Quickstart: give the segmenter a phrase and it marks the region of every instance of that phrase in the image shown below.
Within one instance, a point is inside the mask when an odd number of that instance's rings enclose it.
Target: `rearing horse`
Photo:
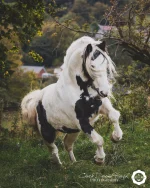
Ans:
[[[111,86],[109,82],[109,76],[113,77],[115,72],[115,68],[113,63],[106,51],[105,42],[97,41],[89,37],[85,36],[73,42],[68,49],[64,58],[63,70],[57,82],[48,86],[41,90],[37,90],[30,93],[26,96],[24,98],[21,105],[23,118],[28,121],[29,124],[37,126],[40,133],[49,149],[52,149],[52,157],[57,163],[61,164],[58,153],[58,149],[54,142],[57,130],[67,134],[64,136],[64,145],[69,154],[71,161],[76,161],[73,151],[73,144],[81,130],[88,136],[91,141],[97,145],[96,155],[94,156],[96,163],[104,163],[105,155],[103,148],[103,139],[94,129],[92,125],[99,114],[105,114],[112,122],[114,126],[114,130],[112,134],[112,138],[115,142],[121,140],[123,134],[119,124],[119,119],[120,113],[112,107],[111,101],[106,97],[110,95]]]

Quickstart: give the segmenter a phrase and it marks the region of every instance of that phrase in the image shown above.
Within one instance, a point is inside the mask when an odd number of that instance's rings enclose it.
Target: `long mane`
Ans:
[[[96,41],[92,38],[87,36],[83,36],[85,37],[82,37],[78,39],[73,42],[72,43],[69,47],[66,52],[66,56],[64,58],[64,63],[66,66],[69,62],[69,60],[72,55],[75,51],[75,50],[80,48],[80,49],[84,51],[84,50],[87,45],[87,44],[92,43],[93,43]]]
[[[92,38],[87,36],[84,36],[78,39],[73,42],[72,43],[69,47],[66,52],[66,54],[64,58],[64,62],[61,67],[61,71],[66,70],[64,69],[68,69],[68,65],[69,66],[71,62],[70,59],[73,53],[76,53],[76,49],[82,49],[80,50],[84,53],[82,55],[84,54],[86,46],[89,44],[95,44],[95,45],[100,43],[102,41],[97,41]],[[107,60],[108,64],[107,68],[108,70],[108,74],[109,72],[108,77],[110,79],[114,79],[114,78],[117,73],[115,67],[115,63],[113,62],[108,54],[99,49],[100,51],[104,56]]]

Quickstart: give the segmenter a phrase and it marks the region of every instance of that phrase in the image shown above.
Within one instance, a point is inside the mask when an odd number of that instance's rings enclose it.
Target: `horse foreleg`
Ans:
[[[79,133],[73,133],[69,134],[66,134],[64,138],[64,146],[67,151],[68,151],[70,159],[72,162],[76,162],[76,159],[73,152],[73,144],[75,141]]]
[[[104,142],[102,137],[93,129],[91,132],[91,134],[89,134],[89,137],[92,142],[97,145],[96,155],[94,157],[96,163],[100,164],[104,163],[105,159],[105,155],[103,147]]]
[[[114,126],[114,130],[112,134],[112,141],[116,142],[122,139],[123,132],[122,131],[119,125],[119,119],[120,115],[119,111],[118,111],[115,109],[113,107],[109,99],[108,98],[104,98],[102,101],[102,106],[100,108],[100,113],[107,115],[108,117],[112,122]]]
[[[97,164],[101,164],[104,163],[105,159],[105,155],[103,147],[104,142],[103,139],[94,129],[89,123],[89,121],[90,120],[86,119],[82,118],[84,119],[80,119],[80,125],[84,133],[86,133],[91,141],[95,144],[97,145],[96,155],[94,157],[95,161]]]

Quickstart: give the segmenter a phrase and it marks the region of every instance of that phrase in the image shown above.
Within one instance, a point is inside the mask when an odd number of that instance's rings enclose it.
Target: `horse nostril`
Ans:
[[[102,97],[107,97],[108,95],[103,93],[103,91],[100,92],[100,93]]]
[[[104,97],[107,97],[107,94],[103,94]]]

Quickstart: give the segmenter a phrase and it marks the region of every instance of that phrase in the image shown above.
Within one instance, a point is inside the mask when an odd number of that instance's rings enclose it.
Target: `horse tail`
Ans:
[[[37,125],[36,120],[36,108],[38,104],[38,103],[42,98],[42,91],[40,90],[36,90],[34,91],[33,91],[26,95],[23,99],[21,103],[22,117],[23,121],[32,126],[36,126]]]

